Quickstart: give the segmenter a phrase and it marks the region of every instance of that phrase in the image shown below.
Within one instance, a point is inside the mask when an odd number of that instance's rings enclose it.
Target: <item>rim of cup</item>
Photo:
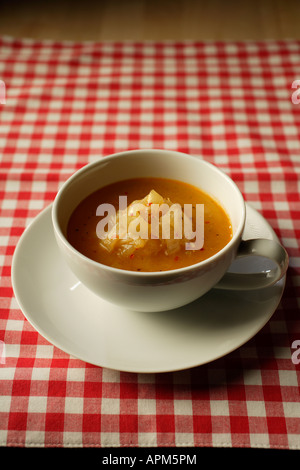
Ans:
[[[241,238],[244,228],[246,215],[245,202],[241,192],[235,182],[222,170],[217,166],[198,157],[173,150],[157,149],[138,149],[136,150],[129,150],[108,155],[85,165],[70,176],[62,185],[58,191],[54,200],[51,213],[53,227],[63,244],[79,258],[93,266],[103,269],[108,272],[122,274],[134,277],[165,277],[186,272],[190,272],[203,266],[204,267],[217,260],[237,242]],[[65,191],[79,178],[84,177],[84,173],[88,173],[94,168],[113,159],[124,158],[126,154],[131,155],[144,152],[151,153],[173,153],[185,158],[193,159],[201,165],[205,165],[220,174],[235,191],[242,209],[242,213],[235,232],[230,240],[223,248],[213,255],[199,262],[186,266],[163,271],[135,271],[109,266],[89,258],[77,250],[68,240],[60,226],[58,219],[58,210]],[[207,194],[214,199],[214,194]],[[226,208],[221,205],[221,206],[227,214]],[[122,181],[117,178],[115,182]],[[201,190],[201,187],[194,185]],[[88,196],[86,195],[81,200]]]

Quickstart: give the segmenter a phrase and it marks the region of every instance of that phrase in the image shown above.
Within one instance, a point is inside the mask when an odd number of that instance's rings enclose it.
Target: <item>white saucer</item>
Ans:
[[[72,356],[95,365],[122,371],[148,373],[167,372],[189,368],[204,364],[228,354],[248,341],[268,322],[278,305],[284,289],[285,277],[273,287],[260,290],[245,292],[212,290],[203,297],[185,307],[166,312],[147,313],[128,311],[102,300],[82,285],[67,267],[58,250],[52,229],[51,214],[51,205],[37,216],[22,235],[14,254],[12,268],[12,281],[16,298],[26,318],[39,333],[51,343]],[[247,204],[247,217],[244,238],[277,238],[273,230],[260,214]],[[241,262],[239,268],[249,272],[258,261],[248,259]]]

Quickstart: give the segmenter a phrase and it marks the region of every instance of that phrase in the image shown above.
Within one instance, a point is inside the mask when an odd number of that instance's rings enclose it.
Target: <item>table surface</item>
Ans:
[[[49,2],[39,2],[35,0],[28,0],[24,2],[3,2],[1,10],[0,35],[9,35],[15,37],[28,37],[38,39],[73,40],[92,40],[99,41],[108,40],[121,41],[130,39],[135,41],[156,40],[254,40],[284,39],[289,38],[300,39],[299,23],[300,3],[293,0],[229,0],[225,2],[221,0],[107,0],[82,2],[78,0],[53,0]]]
[[[258,42],[183,41],[151,42],[69,42],[25,40],[2,37],[0,41],[0,78],[6,85],[6,103],[0,105],[0,182],[1,189],[0,242],[1,257],[0,312],[0,446],[104,447],[157,446],[300,449],[299,363],[294,341],[300,341],[299,305],[300,291],[300,176],[300,105],[292,101],[292,82],[300,77],[300,42],[295,40]],[[216,164],[236,181],[246,200],[266,218],[289,253],[290,263],[284,295],[273,317],[255,337],[235,351],[209,364],[178,372],[157,374],[135,374],[97,367],[70,356],[51,344],[38,333],[25,318],[16,301],[11,283],[11,264],[16,245],[25,228],[54,198],[61,184],[75,171],[87,163],[115,152],[135,148],[161,148],[182,151]]]

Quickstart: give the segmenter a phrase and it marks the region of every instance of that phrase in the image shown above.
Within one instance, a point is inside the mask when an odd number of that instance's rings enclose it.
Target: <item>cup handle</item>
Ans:
[[[275,268],[264,272],[252,273],[241,273],[227,272],[215,287],[219,289],[242,290],[249,290],[260,289],[271,286],[280,280],[285,274],[287,270],[289,260],[288,255],[284,247],[274,240],[266,239],[251,239],[247,240],[242,240],[238,249],[237,258],[254,255],[270,259],[276,264]]]

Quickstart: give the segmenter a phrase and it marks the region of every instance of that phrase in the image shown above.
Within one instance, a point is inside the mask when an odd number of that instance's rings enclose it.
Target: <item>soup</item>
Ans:
[[[207,259],[222,249],[232,239],[232,231],[230,219],[220,204],[207,194],[196,187],[186,183],[169,179],[148,177],[120,181],[101,188],[88,196],[76,207],[69,220],[67,230],[67,239],[73,247],[84,255],[100,263],[116,268],[133,271],[154,272],[171,270],[191,265]],[[191,238],[200,226],[202,230],[202,243],[196,243]],[[105,210],[110,208],[115,208],[109,218]],[[120,199],[128,204],[124,207],[120,207]],[[168,226],[164,222],[169,223],[169,233],[163,231]],[[190,228],[186,237],[188,223]],[[123,232],[119,229],[123,225]],[[122,225],[122,220],[127,222]],[[145,227],[143,233],[141,227]],[[156,225],[153,231],[155,221]]]

